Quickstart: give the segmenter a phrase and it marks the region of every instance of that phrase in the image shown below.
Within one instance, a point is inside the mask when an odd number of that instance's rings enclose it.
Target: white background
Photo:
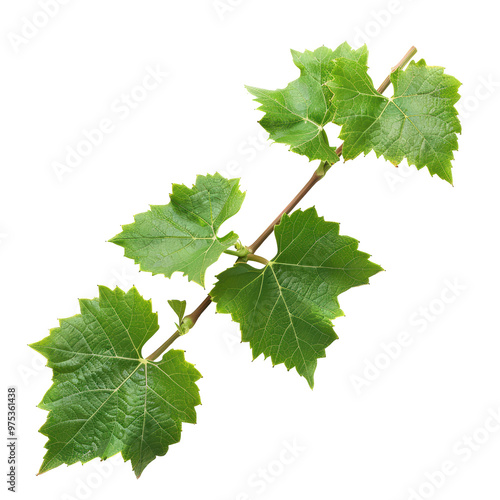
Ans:
[[[162,498],[215,500],[272,499],[499,499],[500,432],[489,415],[500,412],[498,300],[498,118],[499,112],[498,19],[491,2],[476,1],[468,8],[436,1],[221,0],[219,12],[211,0],[186,1],[68,0],[47,23],[22,41],[28,20],[44,21],[36,0],[2,2],[0,17],[1,41],[0,260],[3,391],[12,383],[19,389],[19,498],[57,499],[156,496]],[[146,350],[150,352],[172,333],[174,317],[165,302],[171,298],[187,299],[191,311],[207,292],[179,275],[170,280],[140,272],[119,247],[105,242],[151,204],[165,204],[173,182],[192,184],[196,175],[216,172],[240,178],[247,195],[242,211],[222,229],[235,230],[248,245],[310,177],[316,165],[278,145],[269,146],[256,121],[261,117],[243,84],[275,89],[298,77],[288,49],[313,50],[323,44],[332,48],[346,40],[356,46],[368,41],[372,77],[377,86],[412,44],[429,64],[440,65],[463,82],[461,108],[463,131],[453,170],[455,186],[403,165],[398,169],[373,155],[336,165],[300,206],[315,205],[322,216],[341,223],[341,232],[359,239],[361,248],[386,269],[367,286],[348,291],[340,300],[346,316],[334,322],[340,339],[327,349],[327,358],[319,361],[314,392],[298,375],[261,358],[252,363],[249,345],[238,343],[238,326],[210,308],[187,336],[175,343],[205,376],[199,384],[203,401],[196,426],[185,424],[181,443],[150,464],[139,481],[118,456],[104,470],[98,462],[59,468],[36,478],[46,438],[37,432],[47,414],[35,407],[50,384],[51,372],[27,345],[46,336],[59,319],[78,313],[77,298],[97,296],[97,284],[127,288],[135,284],[159,313],[161,329]],[[105,118],[113,122],[113,131],[76,167],[59,177],[53,167]],[[159,68],[169,74],[131,110],[119,103],[123,95],[136,92],[149,69]],[[383,346],[395,342],[404,331],[411,341],[388,361]],[[234,261],[227,255],[209,270],[207,288],[214,284],[213,276]],[[276,245],[269,240],[260,253],[271,258]],[[446,461],[453,472],[443,478],[438,472]],[[298,450],[292,461],[284,442]],[[330,127],[332,143],[338,145],[335,127]],[[441,487],[431,486],[429,474]]]

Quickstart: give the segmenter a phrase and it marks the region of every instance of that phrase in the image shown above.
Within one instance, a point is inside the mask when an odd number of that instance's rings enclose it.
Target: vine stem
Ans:
[[[273,231],[275,226],[279,224],[284,214],[289,214],[295,207],[306,195],[311,190],[313,186],[323,178],[331,165],[326,162],[322,162],[320,166],[301,190],[254,242],[248,249],[250,253],[247,256],[248,260],[256,261],[265,264],[269,262],[262,257],[254,255],[256,251],[269,236]],[[391,69],[391,73],[386,78],[378,88],[377,91],[382,94],[387,89],[391,82],[390,78],[392,73],[405,67],[418,51],[413,45],[399,62]],[[145,359],[153,361],[163,354],[172,344],[175,340],[181,336],[180,332],[176,331],[172,336],[155,351]],[[193,327],[201,315],[208,307],[212,301],[209,294],[203,301],[192,313],[187,316],[192,322]],[[336,155],[341,156],[343,148],[343,143],[336,150]]]
[[[170,338],[155,351],[145,359],[152,361],[156,359],[167,350],[174,341],[181,336],[181,334],[178,329]],[[183,319],[190,319],[192,323],[193,327],[201,314],[207,309],[211,302],[209,294],[198,307],[190,314]]]
[[[391,69],[391,74],[395,72],[396,70],[404,68],[417,53],[416,47],[412,46],[398,64]],[[388,87],[391,82],[390,79],[390,75],[388,75],[381,85],[378,90],[379,93],[383,93]]]

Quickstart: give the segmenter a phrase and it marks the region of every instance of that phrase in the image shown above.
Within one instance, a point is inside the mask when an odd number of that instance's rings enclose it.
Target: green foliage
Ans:
[[[326,349],[337,337],[331,321],[343,314],[337,298],[345,291],[365,283],[382,268],[369,260],[369,255],[358,250],[358,240],[339,234],[339,224],[320,218],[313,207],[284,215],[274,230],[278,254],[269,261],[241,243],[234,232],[219,237],[220,226],[240,210],[244,197],[237,180],[215,175],[198,176],[194,186],[174,185],[169,203],[140,214],[110,241],[125,248],[125,255],[139,264],[141,270],[171,277],[175,271],[204,286],[205,272],[225,252],[239,258],[234,266],[222,272],[210,295],[220,313],[228,313],[240,326],[243,341],[249,342],[254,357],[271,357],[273,365],[284,364],[288,370],[294,368],[313,387],[317,360],[326,356]],[[105,459],[120,452],[138,476],[151,461],[167,452],[170,445],[179,441],[183,422],[196,423],[195,407],[201,403],[196,383],[202,375],[185,360],[183,351],[168,350],[158,362],[143,358],[142,347],[158,331],[158,320],[150,302],[143,299],[134,287],[128,292],[99,287],[99,298],[80,301],[81,314],[60,321],[60,326],[32,347],[46,357],[53,372],[53,384],[39,406],[50,413],[40,432],[48,437],[41,473],[63,464],[83,463],[98,457]],[[460,82],[443,72],[443,68],[427,66],[423,60],[391,74],[394,96],[387,99],[375,89],[367,73],[367,47],[354,50],[346,42],[333,51],[325,47],[301,53],[292,50],[293,60],[301,75],[284,89],[272,91],[248,87],[265,114],[260,123],[269,133],[272,140],[289,145],[291,151],[321,161],[320,168],[289,205],[294,207],[339,158],[323,129],[331,121],[341,126],[342,154],[347,160],[372,151],[397,165],[404,157],[419,169],[427,166],[430,172],[452,183],[451,165],[460,127],[455,108]],[[177,332],[149,357],[165,351],[178,337],[188,332],[211,301],[206,299],[186,317],[186,301],[168,300],[178,319]],[[256,246],[271,234],[271,226],[258,238]],[[415,53],[411,49],[405,62]]]
[[[181,326],[183,321],[186,308],[186,301],[174,300],[168,300],[168,303],[177,315],[178,317],[178,323],[175,323],[176,326],[179,332],[182,330],[182,326]]]
[[[385,159],[396,165],[406,158],[409,164],[421,169],[426,166],[432,175],[436,174],[452,184],[451,161],[454,157],[452,152],[458,149],[457,133],[461,133],[461,128],[454,105],[459,99],[458,89],[461,84],[454,77],[444,74],[444,68],[433,66],[427,66],[423,59],[417,63],[411,62],[407,70],[397,69],[391,76],[391,81],[394,87],[394,97],[387,98],[376,91],[367,71],[366,63],[340,58],[333,62],[332,80],[327,85],[333,93],[332,105],[336,107],[335,123],[342,125],[340,138],[344,140],[343,155],[345,159],[353,159],[362,153],[366,154],[372,150],[379,156],[383,155]]]
[[[134,287],[127,293],[117,288],[113,291],[100,286],[98,299],[80,301],[81,314],[60,321],[60,327],[53,329],[48,337],[31,346],[48,359],[48,365],[53,371],[53,384],[38,407],[50,412],[40,432],[49,438],[46,445],[47,451],[39,473],[45,472],[62,464],[85,463],[97,457],[105,459],[121,452],[125,461],[130,460],[138,478],[146,466],[156,457],[166,453],[170,445],[179,442],[183,422],[196,423],[195,406],[200,404],[199,392],[196,383],[201,376],[194,366],[185,361],[183,351],[169,350],[159,363],[143,359],[141,349],[158,329],[157,314],[152,312],[151,302],[143,299]]]
[[[177,315],[179,319],[179,323],[181,323],[184,317],[185,312],[186,308],[186,301],[174,300],[168,300],[168,303]]]
[[[337,338],[330,321],[343,314],[338,303],[338,295],[353,287],[368,283],[368,279],[382,269],[368,260],[370,256],[358,250],[358,241],[346,236],[339,236],[339,224],[327,221],[318,216],[314,207],[303,212],[299,210],[288,216],[283,216],[281,223],[274,228],[279,253],[261,270],[246,264],[239,264],[218,275],[218,282],[211,292],[211,297],[217,304],[217,312],[231,314],[233,320],[240,323],[243,341],[250,342],[254,358],[262,354],[266,357],[270,356],[274,364],[284,363],[288,370],[295,367],[298,373],[306,378],[311,388],[318,358],[325,357],[325,348]]]
[[[191,189],[183,185],[174,184],[169,205],[152,206],[149,211],[135,216],[135,222],[123,227],[123,231],[109,241],[125,248],[125,255],[139,264],[141,270],[170,277],[175,271],[183,272],[188,278],[204,286],[204,277],[207,268],[218,260],[222,253],[237,242],[238,237],[233,231],[221,238],[216,234],[223,223],[238,212],[244,199],[244,194],[239,189],[239,179],[226,179],[219,174],[197,177],[196,183]]]
[[[246,86],[249,91],[261,105],[258,109],[266,113],[260,123],[270,134],[271,140],[289,145],[291,151],[308,157],[310,161],[318,159],[334,164],[340,159],[335,152],[335,148],[330,146],[324,126],[333,121],[335,109],[331,102],[332,92],[325,84],[330,80],[335,58],[339,57],[348,58],[366,65],[368,53],[366,46],[354,51],[347,43],[343,43],[334,51],[325,47],[320,47],[313,52],[309,51],[302,53],[292,50],[293,61],[300,70],[300,77],[285,88],[273,91]]]

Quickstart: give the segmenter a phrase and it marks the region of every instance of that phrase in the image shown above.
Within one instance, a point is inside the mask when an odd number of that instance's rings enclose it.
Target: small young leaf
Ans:
[[[311,161],[317,159],[323,160],[333,164],[339,160],[334,148],[330,146],[324,126],[333,120],[335,109],[331,103],[332,91],[324,84],[331,79],[331,74],[334,59],[339,57],[350,58],[365,65],[368,53],[366,46],[354,51],[347,43],[343,43],[334,51],[325,47],[320,47],[313,52],[309,51],[302,53],[291,50],[295,65],[300,69],[301,75],[298,79],[292,82],[284,89],[272,91],[247,86],[248,91],[256,97],[255,101],[261,104],[258,109],[266,113],[259,123],[270,133],[270,138],[276,142],[288,144],[291,151],[308,157]]]
[[[177,315],[179,319],[179,324],[181,323],[184,317],[185,312],[186,308],[186,301],[174,300],[168,300],[168,303]]]
[[[207,268],[218,260],[223,252],[238,241],[238,237],[233,231],[221,238],[217,236],[220,225],[239,211],[245,195],[239,189],[239,179],[228,180],[219,174],[197,177],[196,183],[191,189],[183,185],[173,184],[173,192],[170,196],[171,202],[163,206],[152,206],[150,211],[136,215],[134,223],[123,226],[123,231],[109,241],[125,248],[125,255],[140,265],[141,270],[170,277],[175,271],[183,272],[188,278],[204,286],[204,277]]]
[[[195,406],[200,404],[199,391],[195,383],[202,377],[195,367],[184,360],[184,351],[172,350],[165,353],[161,361],[155,362],[143,359],[141,349],[158,329],[157,314],[152,312],[152,303],[142,298],[134,287],[127,294],[118,288],[113,291],[105,287],[99,287],[99,299],[80,300],[81,314],[60,321],[60,327],[52,329],[49,336],[31,346],[48,359],[48,366],[53,369],[53,383],[39,406],[50,412],[40,432],[49,438],[46,445],[47,451],[39,473],[45,472],[62,464],[85,463],[97,457],[105,459],[121,452],[125,461],[131,460],[134,471],[138,478],[146,466],[158,456],[164,455],[171,444],[179,442],[183,422],[196,423]]]
[[[314,207],[305,211],[297,210],[290,216],[284,215],[280,224],[274,228],[279,253],[262,269],[257,269],[247,264],[238,264],[218,275],[218,282],[210,293],[219,313],[230,313],[234,321],[240,323],[243,341],[250,342],[254,358],[263,353],[265,357],[271,356],[273,364],[284,363],[289,370],[294,366],[298,373],[306,378],[311,388],[318,358],[325,357],[325,348],[337,338],[330,321],[343,314],[337,300],[338,295],[352,287],[368,283],[368,278],[382,270],[379,266],[369,261],[369,255],[358,251],[358,241],[346,236],[339,236],[339,224],[327,221],[318,216]]]
[[[370,78],[367,73],[367,66],[361,62],[340,58],[335,61],[332,74],[333,78],[327,85],[333,93],[332,105],[336,106],[335,123],[342,125],[340,138],[344,140],[343,155],[345,159],[353,159],[361,153],[366,154],[372,150],[379,156],[383,155],[385,159],[396,165],[406,157],[409,164],[421,169],[426,166],[432,175],[436,174],[441,178],[452,183],[451,162],[454,158],[453,151],[458,149],[457,133],[461,133],[461,128],[454,105],[459,99],[458,89],[461,84],[454,77],[444,74],[444,68],[426,65],[425,61],[421,60],[417,63],[412,61],[406,70],[397,69],[391,76],[391,81],[394,87],[394,97],[387,98],[376,91]]]

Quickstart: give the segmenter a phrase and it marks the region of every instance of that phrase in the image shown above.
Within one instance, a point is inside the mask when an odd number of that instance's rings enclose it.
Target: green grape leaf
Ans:
[[[292,50],[293,61],[300,70],[300,77],[285,88],[272,91],[248,86],[246,87],[261,105],[258,109],[266,113],[259,123],[270,133],[270,138],[276,142],[289,145],[291,151],[308,157],[310,161],[319,159],[332,164],[340,160],[334,148],[330,146],[324,126],[333,120],[335,109],[331,103],[332,91],[324,84],[331,79],[331,74],[334,59],[340,57],[349,58],[366,64],[368,52],[365,46],[355,51],[345,42],[334,51],[325,47],[320,47],[313,52],[309,51],[302,53]]]
[[[373,150],[378,157],[382,156],[397,166],[405,157],[409,164],[421,169],[426,166],[430,173],[452,183],[451,162],[454,158],[453,151],[458,149],[457,134],[462,131],[454,104],[459,100],[458,88],[462,85],[457,79],[444,73],[444,67],[427,66],[423,59],[416,63],[412,61],[406,70],[398,69],[390,75],[394,90],[393,97],[387,98],[376,91],[368,74],[366,64],[342,58],[334,61],[331,81],[327,85],[333,93],[332,104],[336,108],[335,123],[342,126],[340,138],[344,140],[343,155],[345,159],[353,159],[362,153],[366,154]]]
[[[218,312],[231,314],[233,320],[240,323],[243,341],[250,342],[254,359],[261,354],[272,359],[273,365],[284,363],[288,370],[295,367],[298,373],[306,378],[311,388],[318,358],[325,357],[325,350],[337,337],[330,321],[343,314],[338,304],[338,295],[355,286],[367,284],[369,278],[381,270],[379,266],[369,261],[369,255],[358,250],[358,241],[352,238],[339,235],[339,224],[327,221],[318,216],[314,207],[305,211],[297,210],[290,216],[284,215],[280,223],[274,230],[279,253],[263,268],[259,269],[244,263],[236,265],[220,274],[216,285],[210,294],[217,307]]]
[[[169,205],[152,206],[149,211],[135,216],[134,223],[123,226],[123,231],[109,241],[125,248],[125,255],[139,264],[141,270],[171,277],[174,272],[183,272],[188,278],[204,286],[204,279],[207,268],[218,260],[221,254],[238,241],[238,237],[233,231],[221,238],[217,234],[220,226],[239,211],[245,196],[239,189],[239,179],[226,179],[217,173],[214,175],[198,176],[195,184],[192,188],[174,183]]]
[[[168,300],[168,303],[170,306],[174,311],[178,317],[179,319],[179,324],[181,323],[184,317],[185,312],[186,308],[186,301],[174,300]]]
[[[39,407],[49,412],[46,422],[39,431],[49,438],[40,474],[63,464],[84,463],[98,457],[106,459],[120,452],[126,462],[130,460],[135,473],[138,478],[146,466],[158,456],[165,455],[170,445],[179,442],[183,423],[196,423],[195,406],[200,404],[199,391],[196,385],[201,376],[194,366],[186,362],[183,351],[169,350],[158,363],[143,359],[141,352],[144,345],[158,329],[157,314],[152,312],[151,302],[142,298],[134,287],[127,294],[118,288],[112,290],[100,286],[98,299],[80,301],[81,314],[60,321],[60,326],[51,330],[50,336],[30,346],[46,357],[53,372],[53,384],[45,395]]]

